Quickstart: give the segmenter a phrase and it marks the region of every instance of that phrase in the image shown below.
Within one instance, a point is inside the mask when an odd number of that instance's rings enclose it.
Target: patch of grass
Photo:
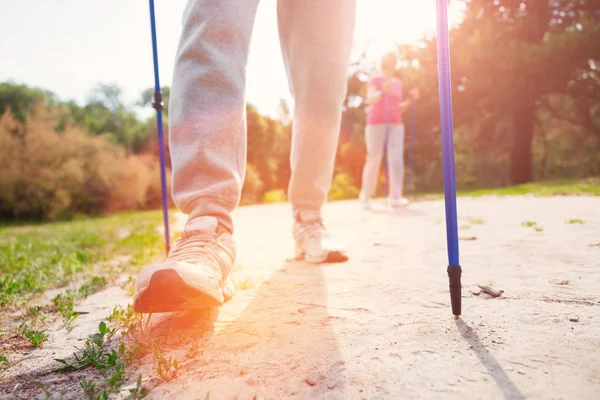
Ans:
[[[496,188],[489,188],[470,190],[459,190],[457,195],[474,197],[490,195],[508,196],[513,195],[557,196],[560,195],[583,195],[600,196],[600,177],[592,177],[590,178],[565,180],[545,181],[534,182],[515,186]]]
[[[584,221],[580,219],[570,219],[564,222],[567,224],[584,224]]]
[[[125,290],[126,291],[128,295],[133,296],[135,292],[135,284],[136,280],[135,276],[129,276],[127,280],[127,281],[120,285],[121,289]]]
[[[128,363],[125,344],[121,343],[116,350],[109,347],[109,342],[117,332],[117,328],[110,328],[103,320],[98,327],[98,331],[88,337],[82,349],[78,349],[73,355],[73,361],[68,361],[64,359],[55,359],[61,366],[54,372],[65,372],[87,368],[94,368],[100,371],[103,379],[97,380],[91,380],[84,376],[80,381],[80,386],[89,399],[107,399],[113,394],[119,392],[121,388],[128,378],[126,367]],[[142,378],[140,374],[134,388],[129,390],[129,395],[126,399],[140,399],[146,397],[148,389],[142,386]]]
[[[78,316],[74,311],[74,300],[75,296],[73,292],[69,292],[59,294],[52,300],[57,309],[59,314],[61,317],[65,328],[69,332],[73,329],[73,325]]]
[[[158,374],[161,379],[165,382],[170,382],[178,376],[179,370],[179,361],[170,357],[167,359],[159,348],[155,348],[153,352],[155,357],[155,365],[154,369]]]
[[[120,327],[123,335],[133,336],[142,329],[142,315],[134,311],[134,310],[131,304],[129,304],[124,308],[118,306],[114,308],[111,314],[107,318],[109,322],[113,322]]]
[[[38,225],[0,226],[0,303],[2,307],[20,302],[26,302],[34,296],[50,288],[61,288],[75,281],[82,275],[90,272],[92,268],[102,262],[126,255],[131,256],[128,266],[137,268],[162,252],[162,238],[155,228],[161,224],[161,213],[157,211],[150,212],[126,213],[116,214],[108,217]],[[107,283],[99,277],[89,282],[82,290],[88,295]],[[126,226],[132,233],[124,237],[118,233]]]
[[[531,227],[537,232],[542,232],[543,230],[543,228],[537,225],[537,222],[533,221],[525,221],[521,223],[522,226],[527,227]]]
[[[27,328],[26,327],[23,331],[23,335],[28,339],[32,346],[37,347],[39,347],[47,340],[48,336],[43,330],[35,330]]]
[[[484,220],[481,218],[469,217],[468,220],[471,224],[475,225],[479,225],[484,223]]]
[[[106,286],[107,282],[106,278],[102,276],[92,276],[80,287],[78,291],[79,297],[85,299],[90,295],[95,293],[99,291]]]
[[[247,290],[253,287],[253,285],[250,277],[245,277],[244,279],[240,280],[235,279],[234,283],[235,287],[239,290]]]
[[[195,358],[200,352],[200,346],[198,342],[196,341],[194,341],[190,347],[188,349],[186,353],[186,358]]]
[[[2,372],[6,370],[10,367],[10,359],[5,354],[1,353],[0,354],[0,372]]]

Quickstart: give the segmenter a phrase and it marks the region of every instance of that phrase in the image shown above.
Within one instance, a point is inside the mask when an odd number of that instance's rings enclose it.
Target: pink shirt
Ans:
[[[386,122],[390,124],[402,124],[402,114],[400,106],[403,96],[403,86],[401,81],[397,79],[394,79],[389,88],[388,92],[382,95],[378,102],[368,106],[366,121],[367,125],[385,124]],[[381,91],[386,80],[386,78],[382,76],[376,76],[371,79],[369,84],[378,90]],[[387,106],[388,110],[387,121],[386,120],[386,96],[388,96]]]

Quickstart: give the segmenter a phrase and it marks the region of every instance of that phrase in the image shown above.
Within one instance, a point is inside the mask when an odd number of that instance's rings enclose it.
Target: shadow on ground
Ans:
[[[322,270],[328,266],[315,266],[296,261],[288,261],[262,284],[247,306],[237,313],[235,300],[221,309],[219,318],[213,324],[209,318],[197,318],[190,314],[177,314],[162,318],[151,325],[152,336],[161,336],[166,339],[173,338],[177,343],[182,336],[200,338],[200,351],[196,357],[183,363],[179,375],[174,381],[161,385],[151,393],[151,397],[162,398],[166,397],[182,399],[202,397],[208,392],[217,397],[238,396],[249,398],[256,395],[278,398],[295,396],[322,397],[324,393],[335,388],[338,394],[343,385],[341,377],[342,365],[338,344],[332,329],[327,309],[327,291]],[[181,346],[190,346],[188,342],[168,350],[169,354],[181,353]]]

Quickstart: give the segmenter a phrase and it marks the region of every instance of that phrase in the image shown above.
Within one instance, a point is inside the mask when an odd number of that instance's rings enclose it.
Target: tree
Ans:
[[[28,112],[34,109],[37,104],[42,103],[49,105],[56,103],[56,97],[52,92],[37,88],[29,87],[23,84],[18,84],[11,82],[2,82],[0,85],[0,116],[8,108],[10,108],[15,118],[20,122],[24,122]]]
[[[136,105],[140,107],[152,107],[154,100],[154,88],[148,88],[142,92],[141,96]],[[163,105],[163,114],[168,115],[169,102],[170,96],[170,87],[166,86],[161,88],[161,93]]]
[[[122,92],[118,86],[114,85],[99,84],[94,89],[88,98],[87,103],[81,110],[77,110],[76,107],[72,107],[77,122],[84,126],[91,133],[97,135],[104,135],[111,139],[112,141],[121,145],[130,153],[139,148],[146,140],[149,130],[145,128],[143,124],[139,122],[136,115],[124,105],[121,98]]]
[[[489,134],[491,126],[502,127],[505,135],[510,138],[509,153],[509,175],[511,183],[518,184],[533,181],[532,145],[535,131],[539,123],[539,109],[546,106],[549,96],[560,94],[574,98],[580,113],[587,116],[588,125],[598,133],[598,126],[590,123],[598,97],[598,78],[595,60],[600,59],[600,2],[589,0],[495,0],[471,0],[468,4],[464,21],[451,37],[455,49],[452,60],[457,101],[455,109],[466,110],[458,121],[468,119],[486,128],[481,134]]]

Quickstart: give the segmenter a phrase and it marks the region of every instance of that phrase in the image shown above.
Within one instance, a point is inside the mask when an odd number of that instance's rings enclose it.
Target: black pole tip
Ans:
[[[462,270],[460,265],[453,266],[449,264],[447,271],[449,279],[449,283],[451,302],[452,311],[454,319],[458,319],[461,314],[461,307],[462,291],[461,276]]]

